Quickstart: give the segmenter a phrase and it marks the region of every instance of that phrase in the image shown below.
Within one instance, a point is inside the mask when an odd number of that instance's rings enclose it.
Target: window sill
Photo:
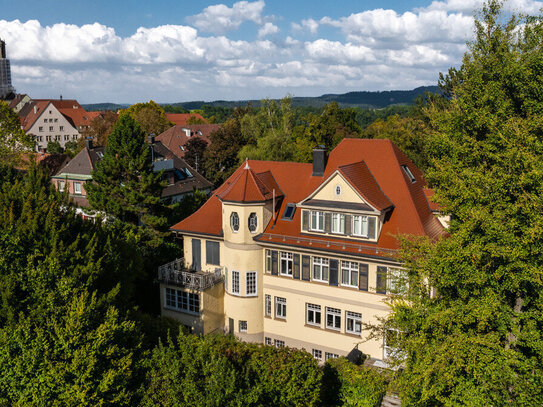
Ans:
[[[332,328],[328,327],[325,327],[324,329],[329,332],[337,333],[338,334],[342,334],[341,329]]]
[[[348,336],[361,339],[362,338],[362,334],[361,333],[359,334],[347,332],[345,332],[345,335]]]
[[[304,327],[308,327],[309,328],[321,330],[322,328],[322,326],[320,325],[315,325],[307,323],[306,324],[305,322]]]
[[[273,318],[275,321],[284,322],[286,323],[287,322],[286,320],[286,316],[285,318],[281,317],[275,316],[275,318]]]

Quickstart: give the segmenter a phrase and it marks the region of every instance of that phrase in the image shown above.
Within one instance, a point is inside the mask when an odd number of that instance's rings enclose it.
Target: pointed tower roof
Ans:
[[[274,190],[276,198],[283,195],[273,177],[269,171],[259,174],[255,174],[251,168],[248,159],[245,164],[236,171],[217,193],[218,198],[222,201],[251,203],[249,202],[264,202],[273,198]]]

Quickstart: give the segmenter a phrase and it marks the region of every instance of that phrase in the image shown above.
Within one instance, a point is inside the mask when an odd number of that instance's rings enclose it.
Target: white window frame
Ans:
[[[74,187],[74,194],[82,195],[81,194],[81,183],[79,182],[75,182],[73,183]]]
[[[311,231],[324,232],[324,222],[325,215],[324,217],[324,212],[320,211],[312,211],[314,210],[310,211],[310,229]]]
[[[271,296],[270,294],[266,294],[265,297],[265,302],[264,306],[265,308],[264,310],[265,316],[270,317],[272,316],[272,303]]]
[[[315,359],[319,361],[322,361],[322,350],[316,349],[312,349],[312,354]]]
[[[338,356],[340,355],[329,352],[325,352],[325,361],[328,361],[330,359],[335,359],[340,357]]]
[[[352,334],[361,336],[362,332],[362,314],[349,311],[346,311],[345,320],[346,320],[345,327],[346,332]]]
[[[329,282],[329,258],[319,257],[312,257],[313,265],[313,269],[312,278],[314,281]]]
[[[246,290],[246,296],[257,296],[257,272],[255,271],[250,271],[246,272],[245,280]],[[254,275],[254,281],[250,281],[253,279],[249,277]]]
[[[326,328],[329,329],[339,331],[341,330],[341,310],[339,309],[334,308],[330,307],[326,307],[326,318],[325,322],[326,324]],[[331,322],[330,320],[329,316],[330,318],[331,316]]]
[[[272,341],[271,337],[265,337],[264,344],[267,346],[272,346]]]
[[[277,348],[285,347],[285,342],[281,340],[275,339],[274,340],[274,346]]]
[[[199,293],[193,293],[172,288],[168,287],[165,287],[164,294],[164,307],[170,309],[186,313],[195,315],[199,315],[200,311],[200,300]]]
[[[65,181],[63,180],[59,180],[58,185],[58,191],[60,192],[64,192],[65,188]]]
[[[358,288],[359,276],[359,265],[357,262],[345,261],[341,261],[341,285],[348,287]]]
[[[275,317],[281,319],[286,319],[286,298],[282,297],[277,297],[277,296],[273,299],[275,299]]]
[[[245,334],[248,330],[247,325],[247,321],[245,320],[241,320],[240,319],[238,329],[239,327],[239,332],[244,332]]]
[[[355,236],[363,237],[367,238],[369,235],[369,220],[368,216],[362,215],[353,215],[352,218],[352,234]],[[357,228],[357,224],[358,222],[358,226]]]
[[[292,277],[293,275],[293,253],[289,252],[280,252],[280,274],[283,276],[288,276]],[[286,270],[283,269],[286,268]]]
[[[331,233],[338,234],[345,234],[345,214],[339,213],[332,213],[331,216]]]
[[[240,272],[238,271],[232,270],[231,287],[231,293],[235,295],[239,295],[240,293]]]
[[[321,306],[316,304],[306,303],[306,324],[310,325],[315,326],[321,327],[322,321],[322,313]],[[318,316],[318,322],[316,321],[317,319],[317,314]]]
[[[267,273],[271,273],[272,265],[272,252],[270,249],[266,249],[266,271]]]

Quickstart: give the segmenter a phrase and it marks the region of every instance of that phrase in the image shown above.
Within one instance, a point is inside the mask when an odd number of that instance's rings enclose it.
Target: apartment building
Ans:
[[[390,312],[384,301],[394,287],[395,277],[402,268],[396,256],[399,245],[397,236],[403,234],[426,236],[436,240],[444,235],[444,228],[431,209],[425,193],[425,182],[419,169],[389,140],[344,139],[328,156],[323,149],[314,150],[312,164],[285,162],[247,161],[226,181],[198,211],[171,228],[184,242],[184,257],[159,268],[162,314],[177,319],[197,333],[204,334],[216,331],[229,332],[246,341],[305,349],[320,360],[362,352],[376,360],[386,359],[388,347],[381,340],[366,340],[365,323],[375,323]]]

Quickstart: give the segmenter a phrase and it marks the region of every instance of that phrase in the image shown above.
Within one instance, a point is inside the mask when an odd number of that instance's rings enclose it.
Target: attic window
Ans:
[[[282,220],[292,220],[295,212],[296,206],[296,204],[292,203],[288,203],[284,211],[283,215]]]
[[[416,181],[415,177],[414,176],[410,170],[407,165],[403,165],[401,166],[404,171],[412,183],[415,183]]]

